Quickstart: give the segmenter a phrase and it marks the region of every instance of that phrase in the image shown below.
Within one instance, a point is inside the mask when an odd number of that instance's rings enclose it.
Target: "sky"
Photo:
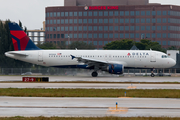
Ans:
[[[40,29],[43,27],[43,23],[41,22],[45,21],[45,7],[52,6],[64,6],[64,0],[0,0],[0,20],[6,21],[5,20],[9,19],[14,22],[19,22],[19,20],[22,22],[23,26],[26,26],[28,30]],[[180,0],[149,0],[150,3],[157,3],[166,4],[179,5],[180,7]]]

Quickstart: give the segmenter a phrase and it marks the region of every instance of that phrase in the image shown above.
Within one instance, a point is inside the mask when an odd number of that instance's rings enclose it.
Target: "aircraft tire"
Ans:
[[[154,77],[155,76],[152,72],[151,75],[151,77]]]
[[[97,77],[98,75],[98,73],[96,72],[92,72],[92,77]]]

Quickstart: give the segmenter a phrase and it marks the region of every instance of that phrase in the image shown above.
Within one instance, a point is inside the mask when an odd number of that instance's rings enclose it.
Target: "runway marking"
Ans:
[[[124,113],[127,113],[128,112],[128,108],[126,107],[117,107],[117,110],[116,107],[109,107],[109,110],[106,112],[110,112],[110,114]]]
[[[136,89],[138,87],[134,86],[128,86],[127,89]]]

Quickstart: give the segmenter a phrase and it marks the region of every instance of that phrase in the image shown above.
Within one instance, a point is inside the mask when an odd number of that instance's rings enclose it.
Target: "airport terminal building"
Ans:
[[[149,3],[149,0],[64,0],[64,6],[50,7],[46,7],[46,30],[45,32],[46,36],[45,40],[52,43],[56,44],[60,44],[63,42],[69,43],[75,41],[83,41],[87,43],[91,43],[95,45],[98,49],[102,49],[104,45],[110,42],[115,40],[128,39],[132,39],[136,41],[140,41],[140,39],[149,39],[153,41],[157,41],[165,48],[172,46],[180,47],[180,6],[170,5],[163,5],[155,3]]]

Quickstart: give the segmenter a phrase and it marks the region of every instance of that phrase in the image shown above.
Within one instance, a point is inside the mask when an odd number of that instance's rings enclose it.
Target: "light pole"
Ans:
[[[141,39],[144,39],[144,34],[141,34]]]

